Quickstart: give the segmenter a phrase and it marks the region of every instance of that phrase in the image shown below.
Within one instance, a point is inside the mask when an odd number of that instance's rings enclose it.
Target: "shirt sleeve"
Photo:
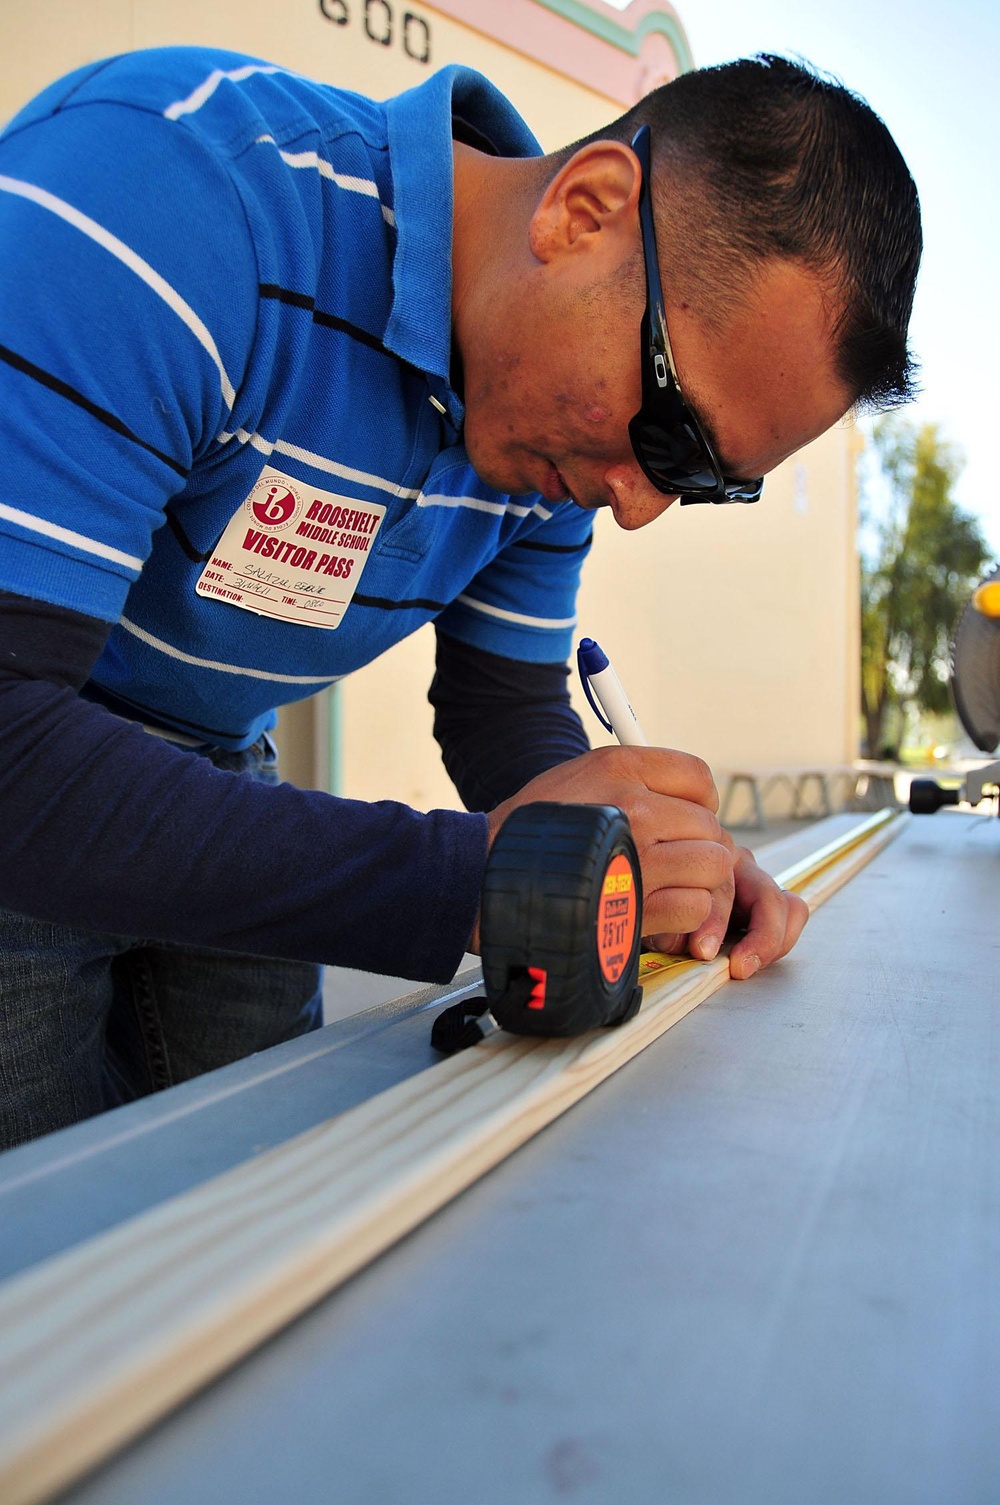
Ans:
[[[254,251],[238,194],[227,172],[190,133],[148,110],[111,102],[75,104],[71,95],[55,112],[12,125],[0,138],[0,239],[4,247],[4,276],[0,284],[0,448],[5,460],[0,498],[0,587],[114,622],[148,554],[168,500],[183,488],[193,465],[223,431],[248,359],[255,329],[257,278]]]
[[[44,920],[126,935],[344,965],[429,981],[444,981],[454,975],[473,927],[486,859],[486,818],[456,811],[417,812],[395,802],[362,803],[282,784],[274,787],[214,767],[207,759],[167,743],[78,696],[108,629],[98,620],[12,595],[0,596],[0,906]]]

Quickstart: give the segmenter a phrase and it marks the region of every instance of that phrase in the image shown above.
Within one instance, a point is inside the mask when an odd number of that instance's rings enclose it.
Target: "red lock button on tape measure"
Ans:
[[[453,1053],[499,1027],[518,1034],[573,1036],[595,1027],[622,1023],[637,1013],[643,995],[638,980],[641,933],[642,889],[639,862],[627,818],[618,807],[537,803],[516,808],[494,840],[483,884],[480,932],[485,998],[469,1000],[445,1010],[435,1021],[431,1044],[444,1053]]]

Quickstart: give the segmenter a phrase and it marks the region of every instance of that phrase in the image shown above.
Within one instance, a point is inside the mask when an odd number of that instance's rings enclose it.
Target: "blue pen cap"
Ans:
[[[578,666],[581,676],[594,675],[609,667],[609,660],[596,641],[588,637],[584,637],[580,642],[578,650]]]
[[[613,731],[611,724],[598,704],[590,687],[590,677],[609,667],[609,660],[596,641],[585,636],[580,642],[577,653],[578,670],[585,695],[591,707],[601,723],[609,731]]]

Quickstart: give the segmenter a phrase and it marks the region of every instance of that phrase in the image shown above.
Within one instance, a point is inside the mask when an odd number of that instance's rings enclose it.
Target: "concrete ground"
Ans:
[[[402,979],[337,967],[326,967],[324,983],[324,1018],[326,1023],[334,1022],[413,990],[418,984]],[[766,845],[807,828],[818,818],[772,820],[763,831],[734,826],[730,829],[737,842],[756,852]],[[463,961],[462,966],[473,963],[477,958],[468,955]]]

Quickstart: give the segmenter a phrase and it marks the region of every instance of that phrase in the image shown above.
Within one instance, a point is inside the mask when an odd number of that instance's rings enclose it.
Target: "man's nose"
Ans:
[[[605,473],[605,483],[611,496],[611,504],[618,526],[630,531],[640,528],[655,520],[677,499],[676,494],[663,494],[648,480],[635,461],[610,467]]]

